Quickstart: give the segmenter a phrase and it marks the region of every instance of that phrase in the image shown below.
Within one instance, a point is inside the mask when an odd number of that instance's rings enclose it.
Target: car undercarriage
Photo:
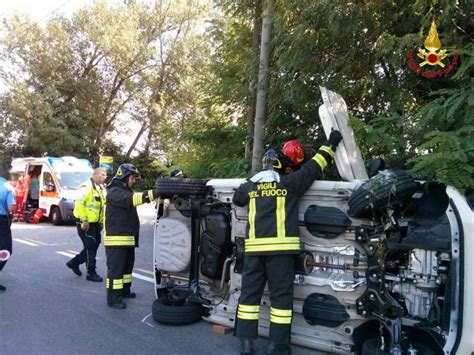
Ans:
[[[472,266],[465,253],[473,247],[467,237],[473,230],[473,212],[466,199],[454,188],[440,184],[415,181],[405,171],[387,169],[374,172],[369,179],[352,179],[348,181],[315,181],[299,202],[299,224],[302,253],[295,258],[294,300],[291,343],[327,352],[354,354],[455,354],[457,349],[472,349],[473,343],[463,332],[463,324],[472,327],[472,307],[465,299],[465,287],[471,283],[468,273]],[[232,205],[232,195],[244,179],[220,179],[204,180],[176,178],[157,179],[157,188],[161,195],[158,205],[154,239],[154,254],[157,298],[152,308],[155,321],[170,324],[186,324],[202,319],[230,327],[234,326],[240,292],[248,209]],[[268,337],[270,300],[267,288],[260,306],[259,334]]]

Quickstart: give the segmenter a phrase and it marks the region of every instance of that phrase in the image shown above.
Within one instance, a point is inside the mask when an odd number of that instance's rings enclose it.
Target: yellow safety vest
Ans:
[[[93,183],[92,179],[85,182],[80,186],[79,191],[79,195],[75,202],[75,206],[73,212],[74,216],[81,221],[87,221],[91,223],[102,223],[103,219],[103,209],[105,205],[105,200],[104,193],[103,189],[99,186]]]

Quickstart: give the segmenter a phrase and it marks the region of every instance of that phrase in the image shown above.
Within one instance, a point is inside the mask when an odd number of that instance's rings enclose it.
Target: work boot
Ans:
[[[279,344],[272,342],[270,342],[266,352],[266,355],[290,355],[291,353],[291,349],[289,345],[287,344]]]
[[[81,276],[82,274],[82,272],[80,270],[78,265],[73,265],[71,261],[68,261],[66,264],[66,266],[72,270],[77,276]]]
[[[112,292],[108,291],[107,294],[107,303],[109,307],[117,309],[124,309],[126,308],[126,304],[124,303],[122,299],[122,295],[116,292]]]
[[[251,339],[241,339],[240,354],[241,355],[252,355],[253,353],[253,340]]]
[[[131,290],[125,290],[123,294],[123,298],[132,299],[132,298],[136,298],[136,293],[129,291]]]
[[[96,273],[92,274],[88,274],[86,277],[87,280],[95,282],[101,282],[104,280]]]
[[[122,302],[117,302],[115,303],[109,303],[108,306],[112,308],[119,309],[124,309],[126,308],[126,304]]]

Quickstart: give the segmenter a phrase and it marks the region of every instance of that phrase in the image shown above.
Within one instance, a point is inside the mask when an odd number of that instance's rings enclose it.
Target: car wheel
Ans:
[[[206,180],[183,178],[175,178],[167,177],[165,178],[161,178],[156,180],[156,188],[159,192],[159,196],[163,198],[168,198],[174,195],[184,196],[195,195],[200,196],[204,196],[208,194],[210,188],[206,184]]]
[[[58,207],[53,207],[51,211],[50,219],[52,224],[58,226],[56,225],[61,225],[63,222],[62,218],[61,213]]]
[[[173,288],[168,294],[167,299],[170,305],[175,305],[180,306],[185,304],[187,299],[189,295],[189,291],[176,288]]]
[[[170,301],[165,297],[154,300],[152,307],[152,315],[154,320],[159,323],[170,325],[182,325],[194,323],[202,319],[202,304],[189,302],[182,304]]]
[[[382,213],[387,207],[399,204],[411,197],[418,187],[417,183],[404,171],[400,170],[384,170],[376,175],[353,192],[348,202],[349,206],[349,214],[353,217],[371,217],[377,212]]]

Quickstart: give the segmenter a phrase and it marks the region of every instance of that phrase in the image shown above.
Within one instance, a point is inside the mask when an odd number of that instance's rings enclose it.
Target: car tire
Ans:
[[[160,197],[164,198],[168,198],[174,195],[183,196],[188,196],[192,195],[199,196],[204,196],[208,194],[210,188],[206,184],[207,180],[184,178],[178,178],[166,177],[164,178],[157,179],[156,184],[156,188]]]
[[[187,299],[189,295],[189,291],[177,288],[173,288],[168,294],[167,297],[168,304],[171,305],[181,306],[186,304]]]
[[[385,170],[380,172],[353,192],[348,202],[349,208],[349,215],[353,217],[371,217],[378,213],[383,213],[386,208],[401,203],[411,197],[418,187],[417,183],[403,170]]]
[[[159,323],[170,325],[184,325],[194,323],[202,319],[202,305],[197,303],[188,302],[180,305],[176,303],[172,303],[165,297],[154,300],[152,307],[152,315],[154,320]]]
[[[63,220],[61,214],[61,213],[58,207],[54,207],[51,209],[50,220],[51,218],[51,223],[56,226],[61,225],[63,224]]]

